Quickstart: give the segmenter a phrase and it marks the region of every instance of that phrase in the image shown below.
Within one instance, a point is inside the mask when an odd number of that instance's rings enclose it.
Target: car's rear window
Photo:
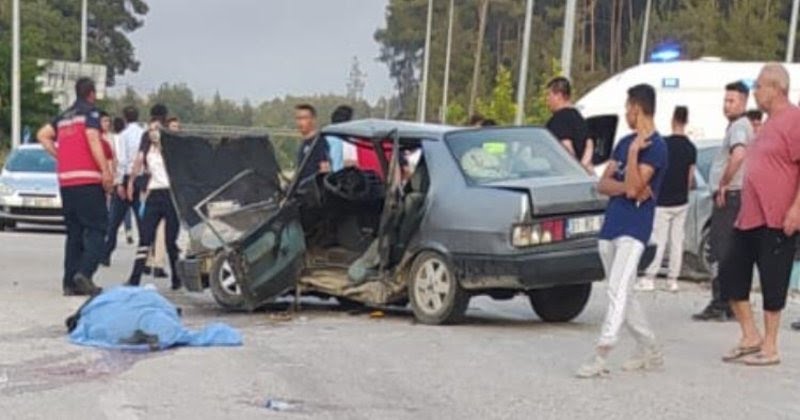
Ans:
[[[571,158],[553,136],[543,128],[524,127],[522,128],[503,128],[456,132],[446,136],[446,142],[468,182],[472,184],[480,184],[513,179],[558,177],[586,175],[578,163]]]
[[[6,163],[5,169],[12,172],[24,172],[53,173],[56,171],[56,162],[54,158],[42,149],[17,149],[11,153]]]

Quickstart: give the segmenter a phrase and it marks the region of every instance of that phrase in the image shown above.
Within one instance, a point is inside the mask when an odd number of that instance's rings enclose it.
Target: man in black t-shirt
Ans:
[[[669,243],[669,261],[667,289],[673,292],[678,292],[678,284],[677,280],[681,270],[686,219],[688,211],[688,196],[690,188],[694,181],[694,174],[697,157],[697,149],[685,134],[685,128],[688,121],[688,109],[683,106],[677,106],[674,112],[672,122],[673,134],[665,139],[668,152],[668,165],[660,192],[657,193],[657,205],[653,233],[653,237],[657,245],[657,249],[655,258],[645,272],[645,277],[639,280],[635,288],[644,291],[651,291],[655,289],[654,280],[660,269],[668,241]]]
[[[594,145],[592,140],[588,138],[588,126],[581,114],[573,106],[571,102],[571,85],[568,79],[561,77],[556,77],[547,84],[547,104],[553,115],[545,126],[561,143],[570,154],[578,160],[586,170],[593,174],[592,158],[594,151]]]
[[[295,122],[298,130],[302,137],[302,141],[298,151],[296,162],[296,170],[300,171],[298,175],[300,180],[302,180],[318,173],[325,173],[330,171],[329,145],[325,139],[318,141],[319,136],[316,119],[317,115],[315,108],[308,104],[300,104],[295,107]],[[302,165],[307,156],[309,156],[306,165]]]

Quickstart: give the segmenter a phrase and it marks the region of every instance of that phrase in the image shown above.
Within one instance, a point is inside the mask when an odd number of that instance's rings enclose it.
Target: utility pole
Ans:
[[[87,14],[88,8],[87,4],[88,0],[82,0],[81,29],[81,62],[85,63],[87,59],[87,44],[88,18]]]
[[[642,36],[641,45],[639,64],[643,64],[645,61],[647,46],[649,27],[650,18],[652,6],[652,0],[647,0],[645,14]],[[797,3],[797,0],[794,1]]]
[[[529,60],[531,30],[534,0],[527,0],[525,20],[520,69],[517,90],[517,98],[515,122],[516,125],[522,125],[525,117],[525,103],[527,79]]]
[[[577,0],[567,0],[565,11],[564,30],[562,46],[561,63],[563,76],[569,79],[571,76],[571,68],[575,29],[575,21],[577,6]]]
[[[424,51],[424,59],[422,79],[422,84],[420,92],[419,104],[418,121],[421,122],[425,122],[426,118],[427,93],[429,69],[431,36],[432,26],[433,0],[428,0],[428,2],[426,36]]]
[[[19,146],[21,142],[21,94],[20,63],[20,0],[13,0],[12,7],[12,112],[11,131],[12,148]]]
[[[795,43],[798,21],[798,15],[800,4],[800,0],[793,0],[791,21],[790,26],[790,30],[788,40],[786,59],[787,63],[793,62],[794,57]]]
[[[443,87],[443,94],[441,114],[441,119],[442,124],[445,124],[447,119],[449,87],[449,81],[451,61],[452,42],[452,38],[454,19],[454,0],[450,0],[449,9],[448,27],[446,51],[445,65]]]

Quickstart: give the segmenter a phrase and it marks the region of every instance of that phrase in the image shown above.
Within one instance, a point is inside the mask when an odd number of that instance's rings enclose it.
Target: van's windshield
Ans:
[[[539,178],[586,175],[577,162],[571,159],[554,137],[546,129],[527,127],[523,128],[503,128],[456,132],[446,136],[446,142],[469,184],[482,184],[506,180],[528,178]]]

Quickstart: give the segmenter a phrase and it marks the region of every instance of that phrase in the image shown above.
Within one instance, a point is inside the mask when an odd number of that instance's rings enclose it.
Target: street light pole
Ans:
[[[443,87],[443,94],[441,114],[441,121],[444,125],[447,120],[449,86],[450,67],[451,65],[452,38],[454,19],[454,0],[450,0],[449,8],[448,29],[446,51],[445,65]]]
[[[87,32],[88,20],[87,11],[88,7],[87,4],[88,0],[82,0],[81,25],[81,62],[85,64],[87,57]]]
[[[428,2],[426,36],[424,51],[424,58],[421,90],[420,91],[418,119],[419,122],[425,122],[426,118],[426,109],[428,81],[429,70],[430,52],[432,25],[433,0],[428,0]]]
[[[561,63],[563,76],[569,79],[571,75],[572,56],[575,30],[575,18],[577,7],[577,0],[567,0],[565,11],[564,30],[562,46]]]
[[[786,57],[786,62],[788,63],[792,62],[794,58],[795,42],[796,35],[798,22],[798,15],[800,4],[800,0],[794,0],[793,2],[789,36]]]
[[[651,13],[652,5],[652,0],[647,0],[646,6],[644,23],[642,35],[640,54],[639,64],[643,64],[645,61],[649,28],[650,17]],[[796,4],[797,0],[795,0]]]
[[[527,79],[530,45],[532,17],[533,13],[534,0],[527,0],[525,20],[520,69],[517,90],[517,97],[515,123],[517,125],[522,125],[525,117],[525,103]]]
[[[13,0],[12,7],[12,112],[11,131],[12,148],[19,146],[21,142],[21,93],[20,60],[20,0]]]

